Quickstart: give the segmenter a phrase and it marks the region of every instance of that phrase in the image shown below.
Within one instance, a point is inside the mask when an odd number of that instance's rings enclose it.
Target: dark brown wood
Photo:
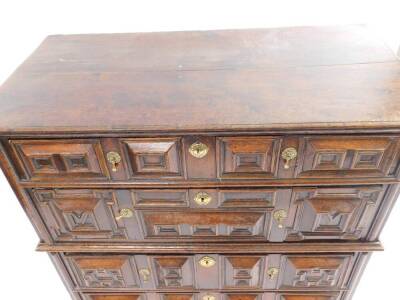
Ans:
[[[353,186],[340,188],[318,187],[299,187],[291,189],[264,188],[260,189],[162,189],[119,190],[59,189],[36,189],[31,191],[32,198],[54,241],[98,241],[118,242],[125,241],[138,242],[142,241],[161,242],[194,241],[269,241],[274,242],[328,239],[333,240],[364,240],[369,232],[374,230],[376,213],[381,205],[387,186]],[[196,196],[200,193],[206,193],[210,198],[210,202],[206,204],[196,203]],[[281,223],[274,219],[274,213],[282,209],[289,214]],[[119,219],[121,209],[129,209],[134,213],[128,218]]]
[[[266,243],[220,243],[216,242],[212,243],[143,243],[134,244],[130,243],[62,243],[52,243],[54,244],[42,243],[37,246],[37,251],[58,252],[91,253],[139,253],[143,254],[150,253],[155,253],[159,254],[166,253],[170,254],[181,253],[193,254],[200,253],[232,253],[236,254],[245,253],[257,254],[278,253],[324,253],[333,252],[338,253],[383,251],[384,248],[380,242],[333,242],[328,242]]]
[[[230,291],[236,289],[249,290],[322,291],[346,290],[351,283],[350,278],[357,259],[367,254],[273,254],[265,256],[243,255],[229,256],[208,254],[207,258],[212,259],[215,263],[208,267],[200,264],[205,255],[155,256],[114,254],[116,255],[96,255],[69,254],[61,256],[70,270],[77,285],[75,289],[83,292],[96,291],[138,291],[142,290],[155,291],[173,290],[178,291],[209,289]],[[267,275],[270,268],[275,268],[279,271],[273,275]],[[146,274],[144,275],[142,270],[146,270]],[[223,280],[218,280],[221,276]]]
[[[37,251],[48,251],[73,300],[350,300],[372,251],[382,251],[379,235],[400,191],[400,65],[396,57],[364,26],[347,26],[156,33],[50,36],[17,70],[0,89],[0,165],[40,237]],[[192,144],[203,143],[204,158],[190,151]],[[214,264],[206,268],[198,263],[205,257]],[[296,154],[288,160],[283,154],[292,147]]]
[[[204,130],[316,128],[400,128],[400,119],[398,115],[400,88],[397,80],[400,66],[395,56],[363,26],[299,28],[198,32],[54,36],[49,37],[0,89],[0,133],[25,132],[107,132],[111,130],[142,131]]]
[[[400,137],[391,135],[323,136],[259,136],[202,138],[186,137],[119,139],[89,139],[16,140],[10,140],[10,149],[22,174],[20,178],[26,181],[53,181],[72,182],[76,181],[103,182],[111,177],[113,181],[141,182],[148,180],[152,182],[166,180],[198,180],[202,182],[239,179],[268,179],[272,180],[297,178],[306,179],[357,179],[362,183],[362,178],[393,178],[398,179],[400,151]],[[201,139],[210,150],[204,158],[195,158],[187,151],[191,144]],[[290,147],[297,149],[297,156],[290,161],[289,168],[285,169],[284,150]],[[116,152],[122,157],[116,167],[116,171],[112,171],[112,164],[106,161],[107,153]]]

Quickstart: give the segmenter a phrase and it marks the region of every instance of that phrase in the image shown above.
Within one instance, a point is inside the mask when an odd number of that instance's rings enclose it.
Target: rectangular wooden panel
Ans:
[[[111,190],[69,190],[37,189],[32,192],[32,196],[54,240],[62,241],[99,240],[105,240],[109,241],[116,240],[124,240],[129,239],[129,234],[127,229],[119,225],[115,218],[118,215],[119,207],[115,193]]]
[[[320,136],[318,137],[305,137],[302,141],[303,152],[302,162],[297,170],[297,177],[310,178],[316,178],[377,177],[395,177],[398,169],[399,159],[399,137],[386,136]]]
[[[288,220],[286,226],[286,236],[285,240],[290,241],[328,239],[340,239],[349,240],[364,239],[368,233],[386,192],[387,186],[361,186],[357,187],[311,187],[293,188]]]
[[[99,140],[88,139],[86,140],[72,140],[11,140],[10,143],[15,153],[21,168],[25,171],[27,179],[36,180],[88,180],[105,179],[109,177],[109,173],[105,161]]]
[[[277,286],[280,289],[284,289],[288,290],[293,289],[305,289],[310,290],[314,289],[321,290],[335,290],[347,287],[346,276],[353,263],[353,257],[350,255],[331,255],[327,256],[317,255],[288,255],[281,258],[281,274],[280,274]]]
[[[218,165],[219,169],[218,176],[224,178],[272,178],[277,177],[280,147],[283,139],[276,137],[226,137],[217,139],[217,145]]]
[[[120,141],[124,145],[125,159],[128,166],[129,173],[132,178],[166,178],[170,177],[175,178],[181,178],[185,176],[183,166],[181,138],[145,138],[141,139],[125,139]]]

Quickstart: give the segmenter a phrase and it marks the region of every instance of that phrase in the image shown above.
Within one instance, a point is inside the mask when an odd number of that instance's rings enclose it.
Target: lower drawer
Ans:
[[[135,294],[83,294],[83,299],[86,300],[337,300],[344,299],[344,293],[321,293],[317,292],[307,293],[295,293],[291,292],[283,293],[243,293],[239,292],[233,293],[225,293],[202,292],[198,293],[190,294],[157,293]]]
[[[216,254],[202,255],[160,255],[156,256],[112,254],[106,255],[87,255],[63,254],[62,257],[75,283],[77,291],[86,292],[117,291],[162,291],[195,292],[199,290],[214,290],[233,291],[237,290],[260,291],[276,290],[293,291],[337,291],[347,289],[353,276],[366,254],[358,253],[345,253],[343,254],[291,254],[249,255],[220,255]]]

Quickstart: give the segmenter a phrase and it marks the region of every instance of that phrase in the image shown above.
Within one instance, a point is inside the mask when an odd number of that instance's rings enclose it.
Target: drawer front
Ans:
[[[349,284],[348,280],[359,254],[316,255],[296,254],[285,255],[275,254],[264,256],[248,256],[244,255],[228,256],[213,254],[187,256],[183,255],[175,256],[115,255],[66,255],[65,260],[78,285],[78,289],[85,292],[92,289],[101,290],[175,290],[179,291],[203,289],[246,290],[283,290],[330,291],[346,289]]]
[[[161,181],[170,180],[179,181],[200,179],[205,180],[261,179],[270,180],[297,178],[310,178],[314,179],[331,178],[371,178],[396,177],[398,172],[400,149],[399,136],[315,136],[301,137],[289,136],[285,137],[267,136],[221,137],[189,137],[127,138],[112,138],[77,140],[10,140],[17,166],[25,173],[26,180],[44,180],[53,181],[60,180],[79,181],[83,179],[98,180],[110,179],[116,181]]]
[[[265,293],[237,292],[231,293],[218,293],[203,291],[195,293],[178,293],[180,294],[168,293],[120,294],[116,293],[102,294],[83,294],[83,299],[86,300],[338,300],[342,299],[343,294],[339,292],[319,292],[303,293],[299,292],[273,293],[269,292]]]
[[[289,206],[291,191],[287,189],[271,189],[237,190],[227,189],[217,190],[201,189],[155,190],[149,189],[129,190],[47,189],[36,189],[31,191],[32,197],[55,241],[88,241],[92,240],[117,241],[168,240],[172,241],[183,240],[257,240],[264,241],[268,239],[277,240],[281,239],[283,231],[272,218],[273,212],[282,209],[286,211]],[[129,211],[124,217],[123,211]]]
[[[39,211],[55,241],[161,241],[269,241],[273,242],[326,239],[337,240],[353,240],[364,239],[370,230],[385,193],[387,186],[375,186],[343,187],[311,187],[287,189],[283,188],[257,189],[162,189],[158,190],[148,189],[122,190],[56,189],[35,189],[30,192]]]
[[[25,172],[27,179],[34,180],[46,180],[69,179],[71,180],[106,179],[110,176],[104,158],[100,141],[96,139],[88,140],[14,140],[10,142],[18,161],[18,164]]]
[[[303,151],[302,159],[296,172],[297,177],[321,178],[354,177],[394,177],[398,167],[399,153],[399,137],[386,137],[368,136],[364,137],[326,136],[318,137],[307,137],[301,140]]]

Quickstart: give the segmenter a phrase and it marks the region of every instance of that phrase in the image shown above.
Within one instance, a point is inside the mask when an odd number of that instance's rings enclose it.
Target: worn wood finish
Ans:
[[[139,253],[143,254],[150,253],[155,253],[159,254],[166,253],[170,254],[181,253],[193,254],[200,253],[229,253],[233,254],[248,253],[256,254],[281,253],[299,253],[303,252],[308,253],[312,252],[319,253],[335,252],[340,253],[355,252],[359,251],[366,252],[383,251],[384,248],[380,242],[333,242],[279,243],[227,243],[229,242],[220,243],[216,242],[207,244],[203,243],[139,243],[135,244],[129,243],[71,243],[66,242],[62,243],[42,243],[37,246],[37,251],[58,252],[89,253]]]
[[[158,241],[162,242],[223,240],[232,241],[269,241],[273,242],[327,239],[335,240],[365,240],[369,232],[374,230],[373,222],[381,205],[387,186],[334,187],[308,187],[288,189],[200,189],[180,190],[170,189],[156,190],[150,189],[130,190],[36,189],[31,191],[32,197],[54,241],[99,241],[117,242],[126,241]],[[210,196],[208,204],[196,203],[196,197],[200,193]],[[274,219],[274,213],[282,209],[289,215],[281,221]],[[128,218],[118,218],[122,209],[129,209],[134,213]]]
[[[371,128],[399,127],[400,122],[398,98],[400,93],[400,86],[398,82],[399,65],[394,55],[363,26],[339,27],[226,31],[178,33],[50,36],[0,90],[0,131],[10,133],[17,131],[42,132],[133,130],[151,130],[168,131],[180,129],[192,130],[272,128],[282,128],[362,127]],[[159,54],[159,47],[166,50]]]
[[[155,33],[50,36],[0,89],[0,165],[40,237],[38,251],[48,251],[73,300],[350,300],[371,253],[383,250],[378,237],[400,191],[400,65],[396,57],[364,26],[349,26]]]
[[[261,136],[200,138],[179,136],[158,138],[66,140],[62,139],[42,140],[10,140],[7,146],[15,159],[21,173],[21,180],[29,182],[42,181],[53,181],[70,182],[86,180],[88,183],[103,182],[108,179],[114,182],[160,181],[201,180],[202,184],[215,180],[252,179],[269,180],[303,178],[318,180],[326,178],[335,179],[356,179],[360,182],[365,178],[392,178],[398,180],[399,175],[400,143],[399,136],[366,135],[350,136],[335,136]],[[209,149],[204,158],[193,157],[188,150],[193,143],[202,141]],[[296,148],[297,154],[285,168],[284,151],[289,148]],[[106,160],[109,152],[118,153],[122,160],[115,167]]]
[[[71,271],[72,276],[77,284],[76,289],[80,291],[107,291],[172,290],[179,291],[205,289],[233,290],[237,289],[248,290],[286,290],[309,291],[316,290],[321,291],[344,290],[348,288],[355,263],[363,254],[344,254],[326,254],[322,255],[314,254],[272,254],[265,256],[244,255],[228,256],[224,255],[206,254],[209,258],[214,260],[215,264],[208,267],[199,264],[205,255],[163,256],[124,255],[63,255],[64,261]],[[276,267],[277,272],[271,275],[268,271]],[[146,274],[141,270],[147,270]]]

